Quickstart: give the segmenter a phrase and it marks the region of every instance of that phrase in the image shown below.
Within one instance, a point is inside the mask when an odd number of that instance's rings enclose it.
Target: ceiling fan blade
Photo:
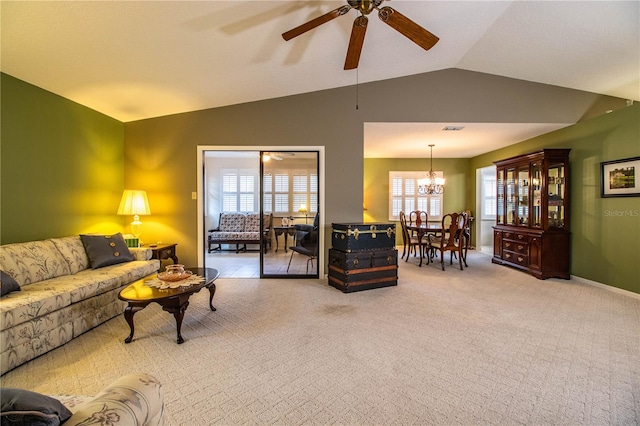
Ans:
[[[368,22],[368,18],[364,15],[356,18],[354,22],[348,47],[347,56],[345,61],[344,70],[349,70],[357,68],[359,61],[364,41]]]
[[[428,31],[405,16],[390,7],[384,7],[379,10],[379,18],[384,22],[426,50],[428,50],[434,46],[439,40],[439,38]]]
[[[345,14],[352,8],[347,5],[340,7],[303,24],[286,32],[281,35],[287,41],[302,34],[323,24],[329,21]]]

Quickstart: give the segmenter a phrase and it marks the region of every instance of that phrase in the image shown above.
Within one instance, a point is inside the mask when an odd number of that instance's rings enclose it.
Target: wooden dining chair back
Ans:
[[[402,258],[407,254],[407,249],[409,245],[409,239],[410,239],[407,227],[406,216],[404,212],[405,211],[400,211],[399,214],[403,245],[403,249]]]
[[[424,225],[428,224],[428,214],[426,211],[417,210],[410,212],[410,218],[412,219],[410,223],[415,223],[416,226]],[[426,253],[428,249],[429,242],[432,237],[433,233],[424,233],[422,237],[422,243],[423,251]],[[416,238],[416,233],[412,235]],[[429,257],[433,257],[432,255]]]
[[[464,238],[460,238],[460,234],[465,225],[465,217],[458,213],[451,213],[443,216],[441,225],[442,227],[442,233],[434,238],[430,243],[430,248],[439,251],[442,270],[444,271],[444,253],[449,250],[450,254],[450,265],[452,265],[454,253],[456,253],[459,261],[460,269],[463,270],[463,255]]]
[[[419,226],[423,223],[426,224],[428,221],[428,215],[426,211],[415,210],[415,211],[410,212],[409,223],[412,224]]]
[[[405,262],[408,261],[409,256],[413,250],[414,256],[418,253],[416,248],[419,244],[417,237],[413,236],[409,230],[407,224],[405,212],[401,211],[399,215],[400,216],[400,220],[403,242],[404,247],[403,250],[403,254],[401,258],[405,258]],[[406,253],[406,258],[404,257]]]
[[[465,209],[460,213],[464,220],[464,225],[461,229],[460,234],[464,241],[464,246],[463,248],[464,252],[464,256],[463,260],[466,268],[468,266],[466,261],[467,257],[467,253],[470,245],[471,234],[470,230],[471,216],[471,210]]]

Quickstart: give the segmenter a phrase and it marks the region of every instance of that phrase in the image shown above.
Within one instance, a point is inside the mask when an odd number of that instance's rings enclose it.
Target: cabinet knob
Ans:
[[[518,257],[518,261],[521,262],[525,259],[522,257]]]
[[[520,250],[522,250],[524,247],[521,245],[519,245],[518,248]]]
[[[505,243],[505,247],[508,248],[512,245],[509,243]]]

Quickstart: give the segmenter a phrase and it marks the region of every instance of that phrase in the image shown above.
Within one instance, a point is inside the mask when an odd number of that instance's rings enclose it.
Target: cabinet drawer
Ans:
[[[528,256],[524,254],[518,253],[517,252],[505,251],[503,257],[505,261],[509,262],[523,266],[528,266]]]
[[[503,238],[512,240],[517,241],[528,241],[528,237],[526,234],[515,232],[504,232],[503,234]]]
[[[505,240],[503,243],[503,250],[507,251],[511,251],[527,255],[529,254],[529,247],[528,243],[515,241],[511,240]]]

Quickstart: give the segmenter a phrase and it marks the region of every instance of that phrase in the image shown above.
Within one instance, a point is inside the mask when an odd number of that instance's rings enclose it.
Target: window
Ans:
[[[318,178],[315,170],[280,170],[263,176],[263,186],[264,190],[263,207],[264,211],[271,212],[282,215],[292,215],[297,214],[302,205],[306,206],[310,213],[316,213],[318,208],[317,206],[318,196]]]
[[[254,172],[248,171],[229,169],[221,170],[222,175],[221,179],[222,185],[222,201],[221,212],[252,212],[256,211],[255,207],[256,205],[257,193],[255,184],[257,177]]]
[[[482,219],[487,220],[495,220],[497,212],[496,208],[497,204],[497,193],[496,195],[497,188],[496,177],[495,173],[490,176],[482,174],[482,190],[481,195],[482,203]]]
[[[443,205],[443,195],[419,195],[417,189],[417,183],[418,179],[424,178],[425,172],[407,172],[391,171],[389,174],[389,220],[398,221],[400,211],[408,212],[416,210],[427,211],[429,220],[441,220]],[[442,172],[436,171],[436,177],[444,177]]]
[[[273,197],[274,213],[287,213],[290,211],[289,196],[289,178],[288,174],[284,173],[278,173],[273,175],[273,182],[274,190]],[[266,199],[267,194],[265,194]]]

